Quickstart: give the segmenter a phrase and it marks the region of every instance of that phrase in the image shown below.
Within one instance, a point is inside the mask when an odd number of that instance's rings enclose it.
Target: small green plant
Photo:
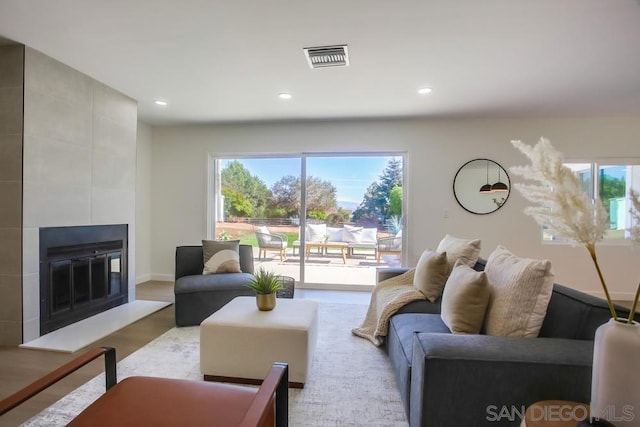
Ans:
[[[231,238],[230,234],[226,231],[222,230],[218,235],[218,240],[225,241],[227,241],[231,239]]]
[[[253,290],[256,294],[263,295],[274,293],[280,290],[282,287],[277,275],[275,273],[266,270],[260,267],[255,274],[253,279],[246,285]]]

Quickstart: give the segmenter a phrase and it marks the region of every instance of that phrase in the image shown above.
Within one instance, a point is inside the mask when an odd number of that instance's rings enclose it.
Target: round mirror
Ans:
[[[455,175],[453,187],[455,197],[461,207],[470,212],[476,214],[488,214],[494,212],[504,205],[509,196],[511,187],[509,178],[504,168],[494,161],[487,159],[474,159],[462,165]]]

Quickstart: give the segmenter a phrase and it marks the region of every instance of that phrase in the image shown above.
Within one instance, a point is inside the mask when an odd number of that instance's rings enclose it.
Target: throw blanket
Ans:
[[[400,275],[381,281],[373,290],[369,307],[364,320],[360,326],[352,329],[352,333],[357,336],[370,340],[374,345],[379,346],[383,344],[384,339],[387,335],[390,317],[406,304],[413,301],[427,299],[422,293],[413,287],[413,280],[416,269],[411,269]]]

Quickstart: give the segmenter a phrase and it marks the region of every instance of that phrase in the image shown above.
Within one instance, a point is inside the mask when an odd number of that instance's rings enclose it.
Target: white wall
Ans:
[[[584,249],[540,243],[540,229],[532,219],[523,214],[525,200],[514,191],[503,208],[489,215],[472,215],[458,205],[452,193],[453,177],[460,166],[473,158],[491,158],[508,170],[511,166],[526,163],[525,158],[511,146],[510,140],[517,138],[532,144],[545,135],[570,160],[609,157],[640,159],[640,116],[611,118],[487,119],[430,119],[237,124],[171,127],[153,127],[152,222],[153,239],[151,269],[156,279],[169,279],[173,276],[175,247],[184,244],[197,244],[206,234],[207,154],[222,154],[381,151],[406,151],[408,179],[405,191],[408,202],[408,264],[413,266],[424,248],[434,248],[445,233],[467,238],[478,237],[482,239],[482,256],[486,258],[499,243],[521,256],[552,259],[557,282],[598,294],[600,286],[590,259]],[[640,251],[627,246],[611,246],[600,245],[598,249],[603,270],[614,298],[631,299],[640,273]]]
[[[144,123],[138,121],[137,128],[137,138],[136,187],[136,251],[135,256],[136,276],[135,280],[136,284],[151,280],[151,175],[152,165],[151,161],[152,145],[151,127]]]

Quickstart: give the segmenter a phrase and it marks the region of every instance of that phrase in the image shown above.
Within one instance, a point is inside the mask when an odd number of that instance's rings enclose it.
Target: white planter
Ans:
[[[629,324],[611,319],[598,328],[595,335],[592,379],[591,406],[592,417],[600,414],[600,418],[611,422],[616,426],[640,426],[640,324],[635,322]]]

